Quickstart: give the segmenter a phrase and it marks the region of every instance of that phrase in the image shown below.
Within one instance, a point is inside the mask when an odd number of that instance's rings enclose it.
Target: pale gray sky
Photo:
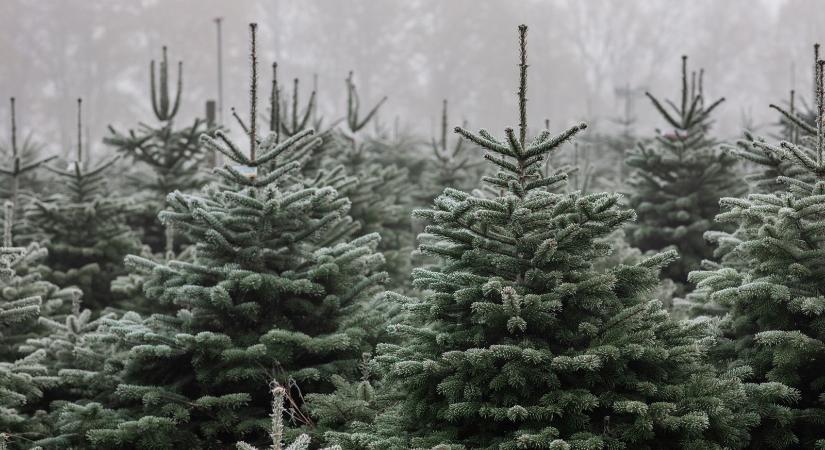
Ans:
[[[431,133],[443,97],[450,98],[454,123],[466,118],[472,128],[500,129],[515,122],[516,25],[528,23],[530,75],[529,110],[534,127],[547,117],[560,127],[584,118],[605,131],[623,107],[614,90],[626,85],[669,98],[678,95],[680,54],[689,54],[691,68],[705,67],[707,93],[729,99],[717,114],[720,135],[735,137],[746,115],[757,124],[770,123],[774,117],[766,105],[784,100],[792,84],[809,99],[811,45],[823,36],[819,24],[825,23],[825,9],[818,0],[488,0],[286,0],[270,1],[180,0],[4,0],[0,6],[0,97],[18,96],[22,126],[54,150],[72,143],[74,98],[86,98],[88,134],[98,144],[110,122],[125,128],[152,119],[148,94],[148,60],[159,57],[161,45],[168,44],[171,59],[184,59],[184,103],[180,120],[187,121],[201,112],[205,101],[216,97],[216,50],[214,17],[224,17],[225,105],[247,109],[247,22],[260,23],[261,83],[268,87],[270,62],[278,60],[284,84],[296,76],[302,78],[305,99],[314,73],[319,75],[319,100],[324,114],[331,118],[342,113],[346,72],[353,69],[366,104],[390,96],[380,120],[389,125],[397,115],[403,125],[425,135]],[[644,135],[660,125],[647,101],[640,96],[635,106],[639,118],[638,131]],[[0,104],[0,123],[8,123],[6,101]],[[0,125],[0,140],[8,139],[6,127]],[[96,143],[96,153],[105,149]]]

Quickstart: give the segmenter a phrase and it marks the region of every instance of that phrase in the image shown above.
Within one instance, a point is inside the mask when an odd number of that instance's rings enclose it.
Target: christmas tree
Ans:
[[[254,446],[269,441],[270,426],[265,419],[270,410],[268,379],[282,384],[294,427],[313,427],[302,400],[304,394],[331,391],[333,375],[356,378],[361,353],[372,348],[381,318],[376,318],[371,296],[387,276],[378,270],[384,259],[375,251],[380,238],[373,234],[347,240],[355,228],[347,213],[350,202],[320,177],[309,181],[300,175],[301,164],[319,142],[309,129],[277,143],[275,132],[261,139],[257,126],[257,58],[254,23],[251,27],[252,80],[248,152],[244,152],[222,132],[202,137],[202,144],[235,163],[215,170],[221,181],[206,187],[199,196],[176,191],[169,195],[170,210],[160,213],[162,223],[173,223],[178,231],[195,243],[196,257],[191,261],[154,261],[134,256],[127,257],[127,266],[147,276],[143,286],[145,296],[170,313],[108,322],[109,332],[130,348],[122,383],[115,391],[127,420],[86,433],[94,446],[109,448],[156,448],[176,445],[185,448],[226,448],[241,440]]]
[[[43,300],[38,294],[46,293],[36,277],[17,274],[18,267],[26,267],[32,254],[37,254],[36,246],[32,249],[13,246],[12,228],[14,207],[10,200],[4,204],[6,222],[4,224],[3,245],[0,249],[0,308],[0,444],[5,447],[7,442],[13,442],[26,438],[22,434],[26,429],[26,417],[20,414],[18,408],[41,396],[44,388],[57,381],[48,376],[47,369],[41,362],[45,357],[45,352],[38,352],[26,355],[19,348],[29,329],[40,314]]]
[[[33,191],[42,187],[42,181],[35,178],[36,170],[57,156],[39,157],[42,147],[33,141],[32,136],[28,135],[18,146],[16,105],[15,98],[11,97],[10,102],[11,128],[9,145],[0,147],[0,151],[6,161],[5,165],[0,168],[0,174],[9,178],[9,185],[0,190],[12,202],[15,221],[12,225],[13,236],[20,242],[31,241],[32,231],[26,222],[23,213],[27,204],[34,198]]]
[[[109,426],[115,426],[122,417],[118,412],[103,405],[117,404],[113,394],[119,382],[127,349],[109,335],[105,323],[116,318],[116,314],[109,312],[97,316],[88,309],[81,309],[80,299],[75,297],[70,313],[55,317],[42,317],[38,320],[45,331],[38,337],[29,339],[20,347],[23,352],[46,354],[43,362],[49,374],[57,381],[45,391],[41,401],[30,406],[26,411],[30,415],[29,436],[33,443],[46,449],[57,448],[82,448],[87,445],[86,432]],[[136,320],[136,313],[126,313],[120,320]]]
[[[467,151],[471,149],[471,144],[460,136],[450,144],[448,136],[449,121],[448,112],[448,100],[444,99],[442,105],[440,136],[437,140],[433,137],[430,144],[433,154],[432,169],[427,171],[424,181],[427,187],[426,195],[422,196],[427,204],[440,194],[444,187],[450,187],[462,190],[470,189],[477,184],[477,180],[480,176],[478,169],[481,161],[473,157],[477,154]]]
[[[171,95],[167,50],[164,46],[157,78],[154,59],[150,65],[150,93],[153,112],[159,124],[155,126],[141,123],[140,128],[123,133],[109,125],[110,134],[103,142],[113,147],[132,161],[148,167],[153,173],[153,177],[146,177],[144,172],[130,178],[140,198],[140,210],[131,215],[130,223],[143,231],[142,241],[156,251],[164,248],[165,233],[163,227],[156,220],[157,211],[164,208],[166,195],[175,190],[190,192],[202,186],[206,180],[200,170],[206,155],[197,138],[203,133],[210,131],[205,120],[196,118],[190,126],[178,129],[174,122],[180,107],[183,83],[182,78],[183,62],[178,62],[177,90],[173,101]]]
[[[379,133],[369,134],[366,128],[376,117],[382,104],[387,100],[385,96],[362,116],[361,102],[352,71],[345,80],[347,99],[345,120],[341,126],[325,134],[325,143],[315,150],[312,159],[316,163],[305,166],[304,173],[313,178],[318,171],[332,173],[340,170],[349,177],[346,182],[335,185],[351,202],[350,216],[358,223],[360,236],[376,232],[382,236],[379,249],[386,259],[386,269],[391,275],[394,285],[404,285],[408,283],[414,238],[410,216],[415,200],[409,186],[413,183],[408,168],[415,166],[414,149],[408,147],[405,142],[388,139]]]
[[[123,259],[127,254],[136,252],[141,246],[126,223],[126,217],[134,208],[132,201],[107,191],[107,174],[118,159],[117,155],[97,165],[91,165],[83,153],[81,130],[81,100],[78,98],[78,140],[75,160],[69,163],[65,170],[47,166],[50,171],[56,174],[61,182],[61,189],[56,193],[34,201],[27,212],[27,218],[44,239],[48,254],[46,265],[51,269],[47,276],[49,280],[60,286],[76,285],[83,290],[84,302],[93,309],[100,309],[109,303],[110,282],[123,271]]]
[[[703,357],[707,339],[701,324],[672,321],[660,303],[646,296],[657,285],[659,268],[676,258],[673,252],[658,254],[634,265],[598,272],[591,265],[611,250],[599,240],[634,218],[633,211],[621,207],[618,193],[552,193],[553,187],[565,181],[566,173],[548,177],[542,174],[542,161],[585,128],[584,124],[576,125],[555,136],[545,130],[528,142],[526,108],[526,26],[520,26],[519,129],[507,128],[503,140],[482,129],[477,135],[457,127],[458,134],[488,151],[484,158],[500,170],[483,181],[499,190],[496,197],[478,197],[448,187],[430,209],[415,213],[428,222],[420,249],[441,259],[439,268],[414,270],[414,286],[427,291],[422,300],[396,296],[412,318],[394,327],[402,342],[380,345],[374,362],[386,385],[398,390],[397,406],[390,408],[372,424],[353,424],[351,433],[329,435],[347,448],[399,449],[413,448],[556,449],[597,448],[743,448],[758,416],[749,409],[745,387],[733,374],[718,378]]]
[[[712,249],[703,239],[704,233],[712,228],[713,219],[719,211],[718,200],[725,195],[736,195],[742,191],[734,167],[737,159],[728,153],[715,148],[715,143],[709,132],[712,123],[711,114],[724,99],[705,102],[702,71],[688,74],[687,57],[682,56],[681,100],[678,105],[670,100],[663,102],[651,94],[647,93],[656,109],[672,130],[658,133],[652,146],[642,144],[628,157],[627,164],[636,169],[633,178],[628,182],[634,190],[629,202],[638,215],[638,223],[630,226],[628,236],[631,244],[643,250],[660,250],[673,245],[680,253],[680,260],[664,270],[664,274],[678,282],[686,281],[688,272],[698,267],[701,260],[712,257]]]
[[[768,144],[765,138],[752,139],[739,155],[751,161],[765,166],[765,173],[775,173],[774,187],[768,192],[756,192],[744,198],[723,198],[723,211],[716,220],[736,225],[737,229],[730,233],[712,233],[709,237],[719,245],[718,253],[725,255],[720,264],[705,264],[705,270],[693,272],[690,279],[698,285],[693,299],[704,303],[705,308],[725,313],[720,327],[726,339],[714,353],[722,367],[751,366],[758,380],[783,383],[793,389],[787,401],[795,400],[793,409],[777,408],[764,418],[757,433],[760,448],[819,448],[825,445],[825,434],[821,425],[825,420],[825,376],[821,369],[825,363],[825,347],[823,273],[825,206],[823,202],[825,191],[825,173],[823,119],[823,62],[819,58],[817,45],[815,53],[815,69],[817,112],[814,127],[797,115],[788,113],[784,115],[803,131],[796,142],[784,140],[777,144]],[[794,170],[775,170],[787,164],[794,164]]]

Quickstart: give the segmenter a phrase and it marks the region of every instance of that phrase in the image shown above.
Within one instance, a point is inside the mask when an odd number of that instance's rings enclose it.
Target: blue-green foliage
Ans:
[[[713,217],[719,212],[718,199],[726,195],[735,195],[743,191],[734,171],[736,158],[718,149],[709,133],[712,122],[711,114],[724,99],[706,102],[701,71],[697,82],[695,71],[688,80],[687,57],[682,58],[682,72],[681,101],[678,106],[670,101],[663,103],[649,93],[648,96],[669,127],[665,132],[659,131],[653,145],[639,144],[637,149],[628,156],[627,164],[636,170],[629,183],[633,189],[629,204],[638,213],[638,222],[630,226],[628,234],[631,244],[643,250],[661,250],[673,245],[678,251],[681,259],[663,271],[666,275],[678,282],[685,282],[689,271],[697,268],[702,259],[712,257],[712,248],[703,239],[704,232],[714,229]]]
[[[375,234],[348,241],[346,237],[356,229],[347,214],[350,203],[333,188],[323,184],[324,177],[306,181],[299,175],[302,159],[318,142],[309,129],[275,145],[273,134],[259,143],[257,160],[244,155],[223,133],[203,138],[204,144],[242,166],[259,170],[256,176],[249,178],[239,166],[227,166],[216,170],[223,182],[205,188],[201,196],[175,192],[169,195],[170,211],[161,212],[161,220],[196,242],[194,262],[172,261],[161,263],[130,255],[126,263],[135,271],[146,274],[143,289],[146,297],[171,313],[108,322],[109,330],[130,348],[122,381],[116,392],[131,420],[124,420],[115,427],[90,431],[88,435],[94,445],[107,448],[150,448],[154,445],[182,445],[188,448],[223,448],[241,439],[251,443],[264,440],[268,413],[267,384],[270,377],[291,388],[292,410],[303,416],[301,395],[331,389],[332,375],[355,376],[361,353],[370,349],[380,328],[369,299],[387,275],[379,270],[384,260],[375,251],[380,239]]]
[[[821,62],[817,54],[818,106],[817,127],[809,125],[801,116],[784,113],[802,132],[775,145],[762,138],[747,137],[739,146],[738,155],[765,167],[758,174],[755,192],[744,198],[724,198],[718,221],[736,225],[735,232],[710,234],[709,238],[719,244],[717,255],[721,257],[721,264],[707,263],[703,270],[691,273],[691,280],[697,284],[697,290],[691,297],[706,309],[724,313],[721,324],[725,339],[716,351],[719,364],[725,367],[751,366],[758,380],[781,383],[788,387],[786,402],[794,408],[778,407],[766,412],[755,438],[761,448],[812,448],[825,445],[825,371],[825,297],[821,294],[825,286],[825,227],[825,166],[823,155]],[[772,173],[774,183],[765,183]]]
[[[659,449],[664,448],[703,449],[743,448],[748,442],[747,430],[759,420],[748,404],[748,388],[733,373],[718,377],[703,356],[710,342],[702,323],[674,322],[659,302],[647,296],[657,284],[659,269],[676,258],[673,252],[658,254],[636,264],[597,271],[592,264],[611,251],[602,239],[634,218],[633,211],[620,206],[621,195],[611,193],[559,194],[552,191],[567,175],[543,176],[542,161],[586,127],[581,123],[554,136],[545,130],[531,141],[525,141],[524,84],[526,74],[522,70],[520,137],[509,127],[501,140],[482,129],[477,135],[457,127],[456,132],[488,152],[484,157],[500,171],[482,180],[499,193],[483,197],[448,188],[429,208],[415,213],[427,223],[420,250],[441,260],[435,268],[414,270],[414,286],[425,293],[420,299],[393,295],[410,316],[392,329],[401,342],[380,344],[372,366],[382,375],[382,384],[396,391],[396,401],[371,423],[353,423],[349,433],[328,433],[329,439],[348,448],[393,449],[421,448],[466,449]]]

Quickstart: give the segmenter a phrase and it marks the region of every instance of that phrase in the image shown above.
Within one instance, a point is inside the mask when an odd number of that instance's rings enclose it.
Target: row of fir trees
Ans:
[[[438,136],[426,141],[378,122],[384,99],[364,107],[352,73],[343,81],[346,102],[341,119],[325,122],[318,109],[317,89],[303,93],[299,78],[283,84],[273,63],[268,95],[260,79],[255,24],[250,25],[251,80],[248,115],[231,110],[243,133],[233,136],[215,120],[215,102],[207,102],[207,118],[180,123],[184,64],[171,68],[166,48],[150,66],[150,97],[154,120],[126,130],[110,127],[104,142],[111,155],[95,158],[83,138],[82,101],[77,101],[77,142],[58,159],[29,136],[19,139],[15,99],[11,100],[10,143],[2,147],[3,242],[0,251],[0,449],[342,449],[346,450],[463,449],[643,450],[648,449],[825,449],[825,147],[822,62],[815,49],[813,108],[794,95],[779,111],[780,136],[760,137],[750,132],[734,146],[717,141],[712,132],[713,113],[723,100],[706,98],[704,71],[689,71],[686,56],[681,60],[681,85],[675,101],[647,94],[666,126],[651,137],[637,137],[627,116],[619,136],[587,135],[584,122],[555,132],[528,122],[527,26],[518,27],[517,126],[500,134],[458,126],[452,136],[447,100],[443,100]],[[596,149],[605,160],[624,159],[626,169],[596,167],[585,157]]]

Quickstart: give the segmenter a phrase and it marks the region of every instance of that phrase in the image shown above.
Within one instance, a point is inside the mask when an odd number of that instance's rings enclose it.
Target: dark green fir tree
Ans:
[[[783,115],[805,132],[800,134],[797,141],[784,140],[776,144],[768,144],[766,138],[751,139],[739,154],[747,160],[765,165],[765,173],[774,173],[776,177],[769,192],[755,192],[744,198],[723,198],[723,211],[716,220],[734,225],[738,228],[732,233],[712,233],[709,237],[719,245],[719,252],[725,256],[720,264],[706,264],[704,270],[692,272],[690,279],[698,285],[692,299],[704,303],[705,308],[724,313],[720,326],[724,339],[714,353],[722,367],[752,366],[758,381],[779,382],[793,389],[787,400],[794,407],[769,410],[756,433],[754,448],[825,448],[825,334],[825,264],[825,157],[825,134],[823,130],[823,62],[819,58],[817,45],[815,68],[817,114],[812,128],[804,118],[783,110]],[[788,162],[796,166],[794,170],[775,170],[780,160],[784,168]]]
[[[348,239],[356,228],[348,215],[349,201],[321,178],[307,180],[300,175],[301,164],[319,142],[310,129],[276,143],[274,132],[261,139],[257,126],[257,83],[256,26],[251,24],[252,77],[248,151],[242,151],[221,132],[201,138],[204,146],[220,153],[233,164],[215,170],[220,180],[196,195],[176,191],[169,195],[170,210],[160,213],[160,219],[194,242],[196,257],[191,261],[154,261],[130,255],[126,265],[147,276],[142,288],[147,298],[169,313],[107,322],[108,331],[129,348],[122,384],[118,386],[119,412],[128,418],[115,425],[87,432],[92,446],[100,448],[171,448],[226,449],[240,441],[256,446],[270,445],[270,379],[283,386],[287,412],[293,420],[287,434],[290,439],[297,435],[296,428],[313,429],[302,396],[332,391],[335,374],[357,380],[361,353],[371,350],[384,319],[376,317],[372,296],[388,276],[378,270],[384,260],[376,250],[380,238],[374,234]]]
[[[329,439],[348,449],[555,449],[741,449],[748,443],[748,430],[759,418],[749,407],[746,387],[732,373],[718,378],[704,358],[707,343],[702,324],[675,322],[649,292],[657,285],[659,269],[677,256],[672,251],[603,271],[593,270],[593,263],[611,252],[600,240],[634,218],[633,211],[622,207],[618,193],[553,193],[553,187],[565,181],[566,173],[547,178],[542,171],[543,160],[586,127],[580,123],[555,136],[546,130],[527,141],[526,92],[526,26],[520,26],[519,128],[506,130],[502,140],[482,129],[477,135],[457,127],[459,135],[488,151],[485,157],[500,172],[483,180],[496,188],[498,196],[480,197],[447,188],[430,209],[415,212],[428,223],[420,249],[442,260],[438,268],[414,270],[414,286],[426,292],[422,299],[393,296],[403,304],[411,317],[393,328],[402,342],[379,345],[374,362],[384,384],[396,390],[396,403],[370,424],[352,424],[350,433],[328,433]]]
[[[82,289],[84,301],[92,310],[98,310],[108,305],[110,298],[110,283],[117,276],[123,273],[123,258],[128,254],[137,252],[140,248],[140,243],[126,223],[127,217],[134,209],[133,202],[112,192],[107,189],[109,174],[118,157],[113,157],[97,165],[90,164],[89,159],[83,152],[81,129],[81,100],[78,98],[78,140],[75,160],[69,163],[66,170],[45,166],[58,176],[56,182],[60,187],[55,193],[33,201],[27,212],[27,219],[44,240],[48,255],[45,264],[50,270],[45,277],[59,286],[75,285]]]
[[[709,132],[712,123],[711,114],[724,99],[706,103],[703,84],[703,71],[688,73],[687,57],[683,55],[681,70],[681,95],[677,104],[669,100],[663,102],[651,94],[647,95],[670,129],[666,131],[659,131],[652,145],[640,144],[627,160],[627,164],[635,169],[633,177],[628,181],[633,191],[629,204],[638,214],[638,222],[629,227],[628,237],[631,244],[643,250],[659,250],[673,246],[679,251],[680,259],[662,272],[676,282],[685,282],[689,271],[698,268],[700,261],[712,257],[712,248],[703,238],[704,233],[713,228],[713,219],[719,211],[719,199],[727,195],[737,195],[742,192],[735,168],[737,158],[719,149]]]
[[[150,94],[153,112],[159,124],[153,125],[141,123],[138,129],[123,133],[110,126],[110,134],[103,141],[136,164],[141,173],[129,177],[139,199],[135,203],[141,208],[130,216],[130,224],[137,230],[142,230],[142,241],[150,246],[156,252],[165,248],[164,242],[166,235],[164,227],[157,221],[157,212],[165,207],[166,194],[175,190],[191,192],[201,187],[207,180],[200,168],[204,165],[206,154],[198,139],[201,134],[210,131],[205,119],[196,118],[188,127],[176,128],[175,120],[180,108],[183,83],[182,77],[183,63],[178,61],[177,89],[173,99],[170,86],[167,50],[164,46],[157,77],[154,59],[150,65]],[[146,176],[146,168],[150,169],[151,176]]]

